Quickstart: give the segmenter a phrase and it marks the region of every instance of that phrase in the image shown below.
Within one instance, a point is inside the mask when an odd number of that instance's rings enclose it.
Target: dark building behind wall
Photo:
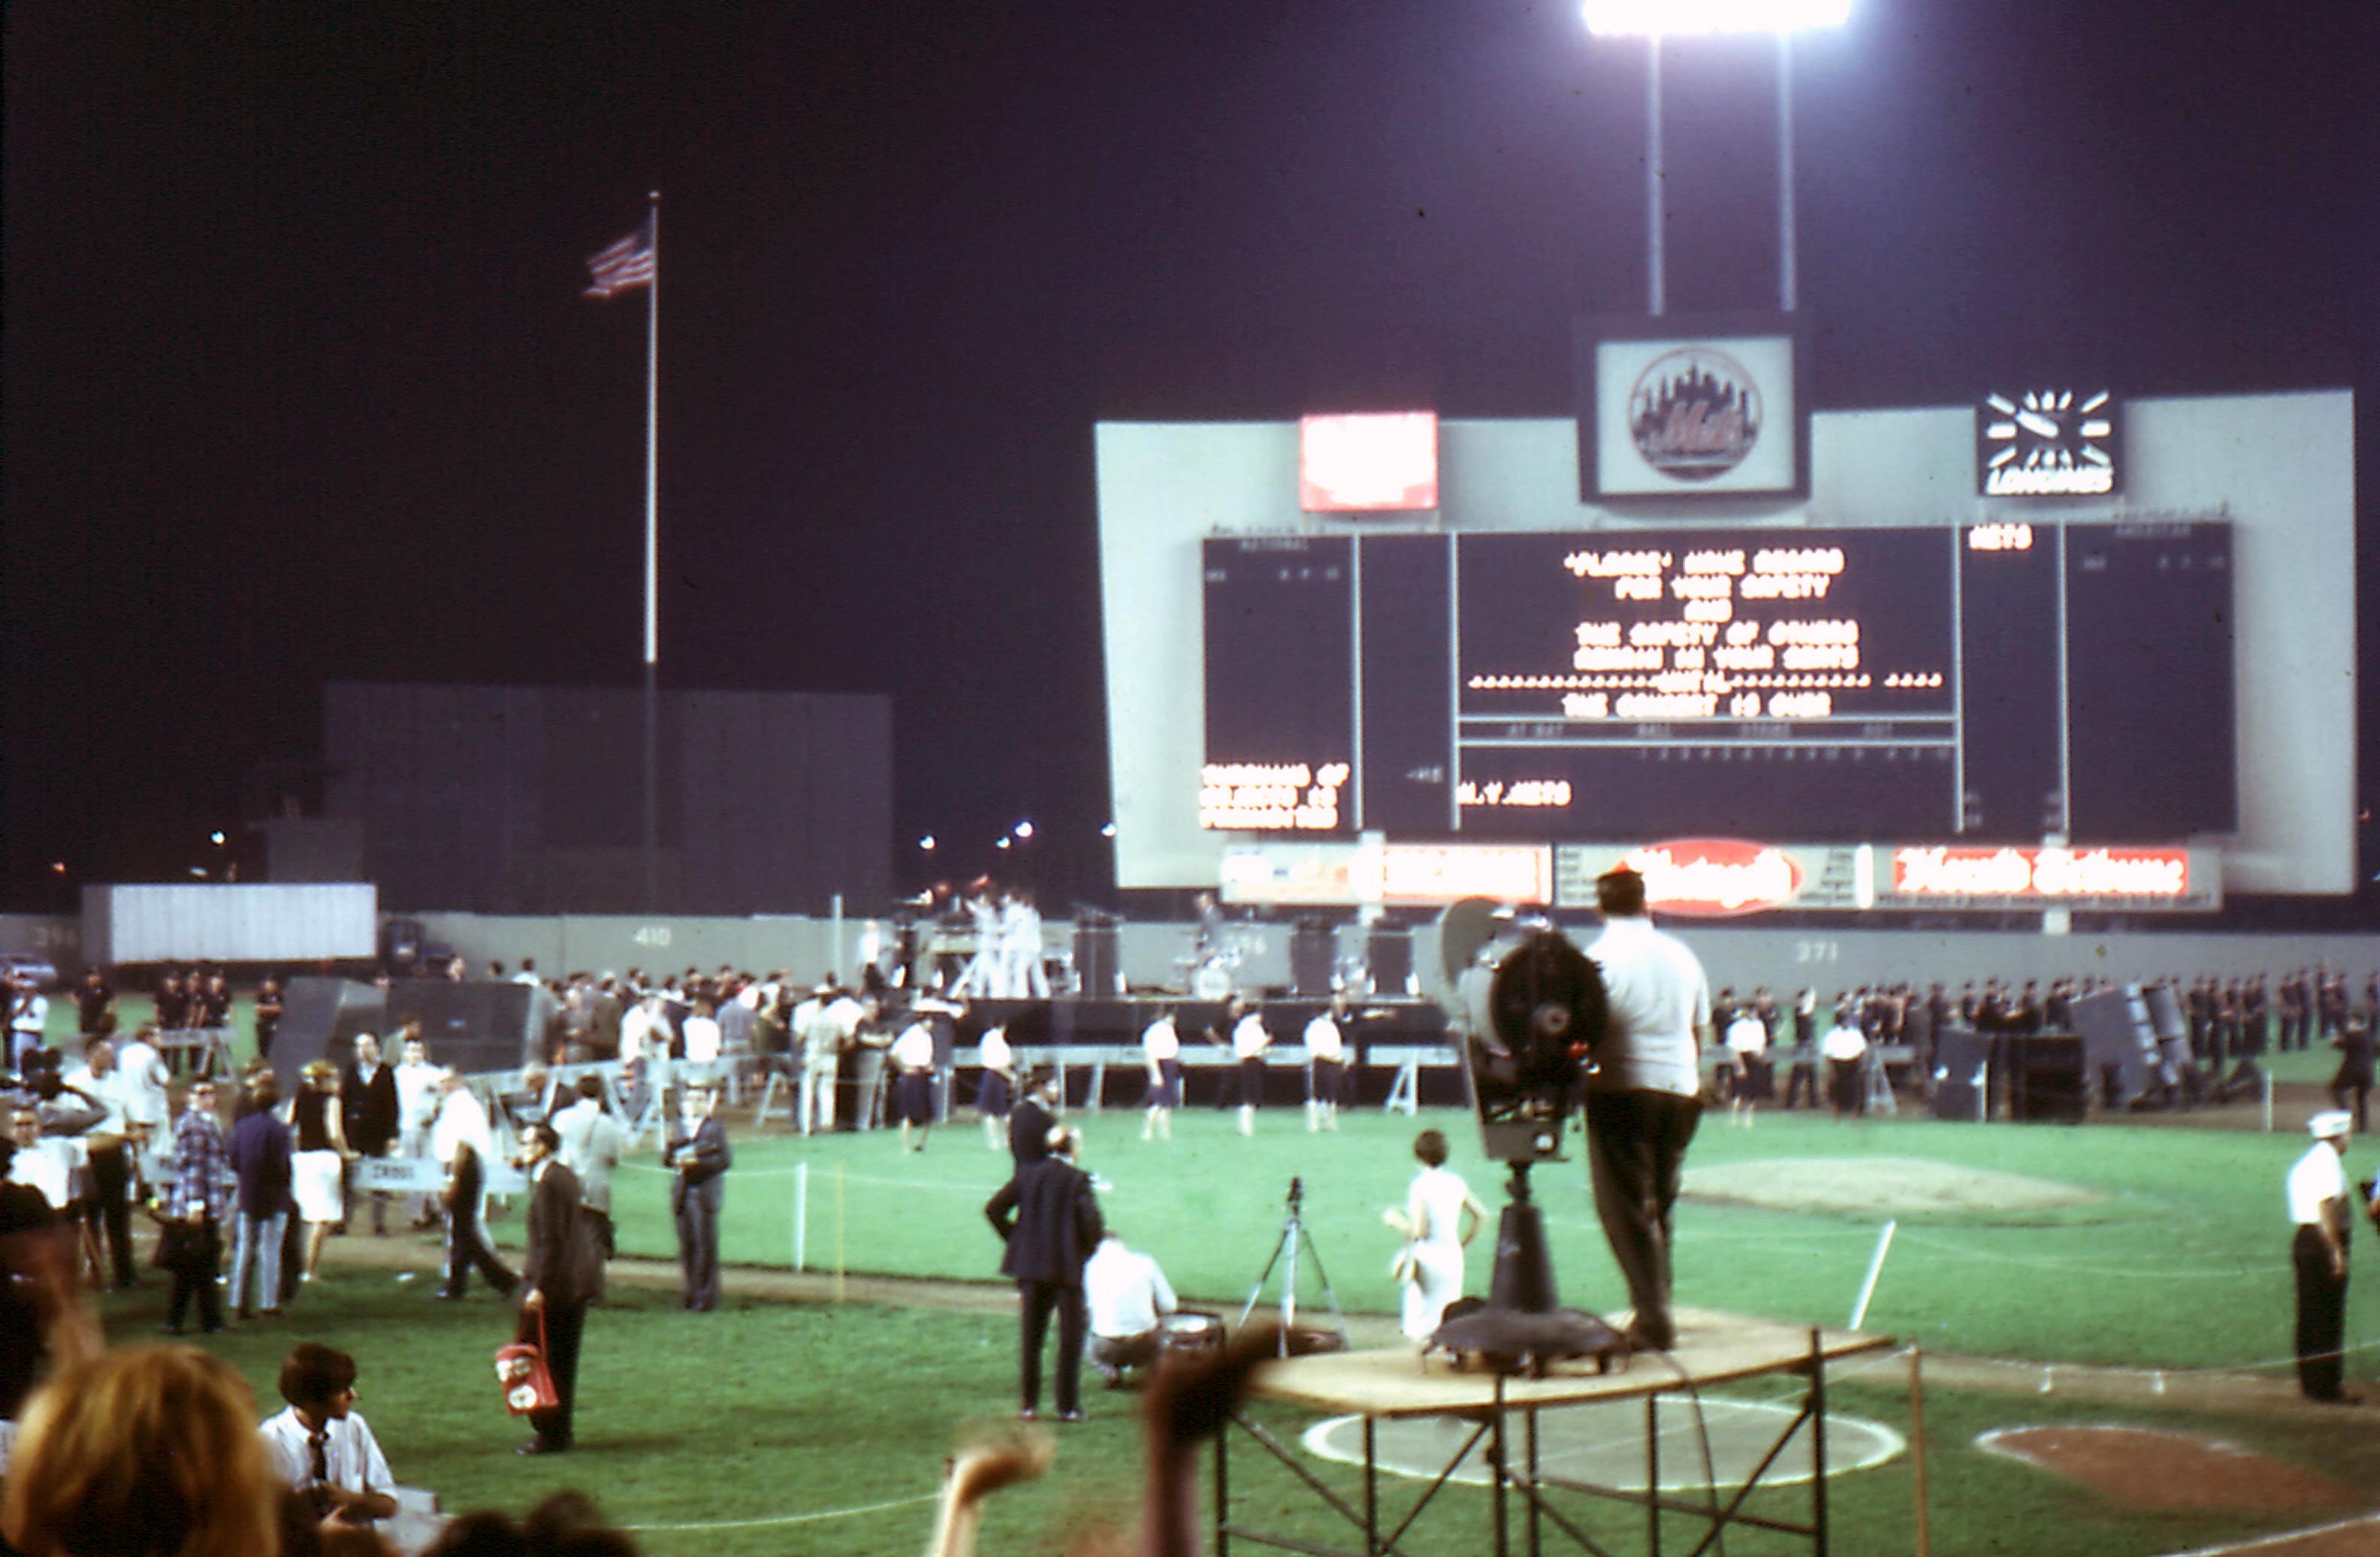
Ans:
[[[657,696],[658,807],[657,902],[645,901],[642,692],[633,689],[332,683],[325,692],[326,814],[361,824],[366,873],[378,883],[382,908],[501,913],[824,913],[836,892],[856,906],[880,905],[891,893],[891,699],[870,695],[665,691]]]

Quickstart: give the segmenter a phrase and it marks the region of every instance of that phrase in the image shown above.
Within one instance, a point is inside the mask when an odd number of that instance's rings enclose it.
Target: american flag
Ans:
[[[656,273],[655,228],[651,214],[636,230],[588,260],[592,282],[583,295],[604,299],[653,283]]]

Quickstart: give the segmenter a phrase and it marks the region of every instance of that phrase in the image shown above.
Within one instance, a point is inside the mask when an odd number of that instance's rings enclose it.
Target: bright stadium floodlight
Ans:
[[[1783,32],[1841,25],[1848,18],[1851,0],[1584,0],[1580,10],[1589,30],[1599,36],[1676,36],[1756,32]]]
[[[1030,840],[1034,835],[1034,827],[1030,820],[1018,821],[1014,830],[1014,836],[1021,840]]]
[[[1647,312],[1657,318],[1666,311],[1666,172],[1662,143],[1661,54],[1664,38],[1769,32],[1776,36],[1779,80],[1779,310],[1790,314],[1798,308],[1791,104],[1791,35],[1796,31],[1842,25],[1848,18],[1852,0],[1582,0],[1581,16],[1591,33],[1602,37],[1644,37],[1647,47],[1647,131],[1645,162],[1647,218]]]

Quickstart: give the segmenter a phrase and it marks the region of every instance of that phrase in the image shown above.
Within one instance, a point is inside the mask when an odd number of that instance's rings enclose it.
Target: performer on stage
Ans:
[[[1344,1039],[1342,1026],[1348,1014],[1344,993],[1334,993],[1327,1008],[1311,1018],[1303,1034],[1308,1060],[1306,1118],[1309,1132],[1323,1130],[1337,1131],[1339,1102],[1344,1081]]]
[[[1012,888],[1003,906],[999,933],[1003,971],[1002,979],[1002,991],[1011,998],[1049,999],[1050,991],[1042,957],[1042,930],[1040,917],[1028,891]]]
[[[1701,964],[1684,944],[1655,929],[1647,912],[1644,877],[1624,866],[1597,879],[1597,906],[1607,927],[1586,953],[1599,967],[1608,1000],[1608,1022],[1596,1072],[1588,1078],[1586,1140],[1597,1210],[1634,1305],[1630,1337],[1641,1347],[1669,1351],[1676,1340],[1670,1311],[1672,1210],[1680,1187],[1683,1157],[1698,1125],[1701,1109],[1697,1048],[1712,1024],[1710,990]]]
[[[1171,1116],[1181,1101],[1182,1081],[1179,1038],[1174,1023],[1174,1010],[1168,1005],[1142,1032],[1142,1044],[1148,1078],[1148,1097],[1143,1140],[1160,1137],[1171,1140]]]

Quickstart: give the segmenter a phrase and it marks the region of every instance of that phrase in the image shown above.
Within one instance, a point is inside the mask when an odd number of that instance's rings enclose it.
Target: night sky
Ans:
[[[921,876],[914,838],[937,833],[946,874],[992,866],[991,838],[1030,816],[1044,901],[1111,900],[1091,426],[1099,420],[1288,419],[1308,409],[1433,407],[1448,418],[1569,415],[1571,316],[1644,307],[1644,45],[1589,38],[1572,6],[1473,0],[1087,5],[175,6],[49,2],[6,8],[5,153],[6,889],[0,906],[67,907],[79,882],[179,878],[318,755],[326,678],[634,685],[640,644],[645,300],[581,298],[585,261],[661,201],[662,670],[667,687],[891,692],[895,699],[899,878]],[[2380,9],[2366,0],[2078,6],[2068,0],[1856,0],[1851,26],[1796,44],[1802,303],[1815,323],[1817,407],[1966,404],[1983,388],[2063,371],[2137,395],[2380,384]],[[1670,310],[1769,308],[1776,298],[1775,55],[1767,41],[1674,43],[1668,53]],[[2362,614],[2374,610],[2374,406],[2360,414]],[[2373,795],[2374,682],[2367,674],[2363,795]]]

